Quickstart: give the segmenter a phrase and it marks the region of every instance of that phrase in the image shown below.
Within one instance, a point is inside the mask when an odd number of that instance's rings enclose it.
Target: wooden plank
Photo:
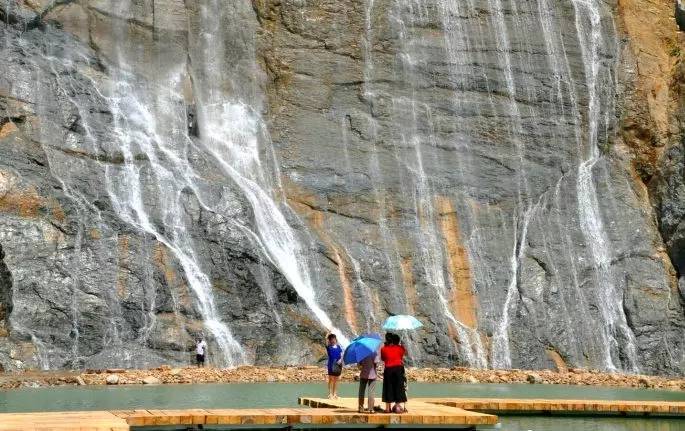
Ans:
[[[482,398],[427,398],[420,400],[427,403],[433,403],[473,410],[507,412],[526,412],[539,411],[562,412],[579,412],[587,414],[605,413],[618,415],[628,413],[637,414],[641,413],[669,415],[685,415],[685,402],[651,401],[596,400],[570,400],[548,399],[515,399],[497,400]]]
[[[19,414],[0,414],[0,430],[5,431],[13,430],[34,431],[61,430],[120,431],[129,431],[129,426],[125,420],[110,412],[35,412],[37,413]]]
[[[427,416],[433,417],[424,421],[430,424],[454,424],[469,425],[477,423],[487,423],[496,424],[498,419],[494,416],[454,408],[447,405],[440,405],[431,403],[427,403],[420,399],[413,399],[406,405],[411,413],[405,415],[385,414],[377,414],[378,416],[390,418],[386,420],[382,419],[371,419],[371,423],[393,424],[391,423],[421,424],[424,422],[423,418]],[[319,405],[328,408],[345,408],[349,410],[356,410],[357,399],[351,398],[334,400],[301,398],[300,403],[304,405]]]
[[[106,412],[46,412],[11,414],[0,414],[0,431],[20,430],[27,431],[67,430],[118,431],[128,430],[129,426],[200,425],[204,424],[219,425],[285,425],[312,424],[316,425],[357,424],[390,425],[394,424],[415,425],[474,425],[497,424],[497,416],[467,410],[490,410],[508,412],[546,411],[562,413],[571,412],[594,413],[685,415],[685,402],[581,400],[454,398],[440,398],[412,399],[408,404],[409,414],[357,413],[357,398],[344,398],[336,400],[302,397],[299,403],[310,408],[249,409],[117,410]]]

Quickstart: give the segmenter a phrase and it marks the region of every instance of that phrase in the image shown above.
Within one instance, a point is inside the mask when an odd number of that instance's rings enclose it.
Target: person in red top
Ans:
[[[386,403],[385,413],[398,412],[405,412],[406,410],[403,405],[407,400],[405,385],[404,357],[406,353],[405,349],[400,343],[400,338],[397,334],[386,333],[385,340],[385,345],[381,349],[381,358],[384,364],[382,400]],[[391,406],[394,402],[394,406]]]

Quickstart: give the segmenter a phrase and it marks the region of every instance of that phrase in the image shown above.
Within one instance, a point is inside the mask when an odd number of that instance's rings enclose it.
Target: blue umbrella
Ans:
[[[344,363],[349,364],[358,363],[377,352],[381,345],[380,335],[376,338],[375,334],[368,334],[372,336],[360,336],[353,340],[351,344],[349,344],[345,350],[343,357]]]
[[[396,315],[388,318],[385,322],[382,328],[385,330],[414,330],[422,327],[423,325],[419,320],[414,317],[410,315]]]

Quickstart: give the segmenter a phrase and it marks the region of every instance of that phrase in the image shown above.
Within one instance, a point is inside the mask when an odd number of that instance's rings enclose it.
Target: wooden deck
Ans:
[[[389,414],[381,413],[361,415],[372,421],[367,423],[386,425],[399,424],[424,425],[494,425],[498,423],[497,416],[470,411],[457,407],[430,402],[426,402],[422,399],[412,399],[407,404],[408,413],[402,414]],[[306,406],[313,407],[315,411],[322,409],[333,409],[337,412],[349,411],[356,412],[358,402],[356,398],[342,398],[335,400],[303,397],[299,399],[299,403]]]
[[[480,398],[423,398],[422,401],[471,410],[493,412],[502,414],[539,412],[565,414],[577,413],[594,414],[628,414],[666,416],[685,416],[685,402],[661,401],[633,401],[611,400],[575,400],[543,399],[502,399]]]
[[[196,409],[174,410],[133,410],[78,412],[52,412],[0,414],[0,431],[64,431],[69,430],[92,431],[127,431],[131,428],[158,425],[227,425],[263,425],[287,427],[301,425],[375,425],[380,427],[388,425],[447,425],[455,428],[472,429],[494,425],[498,423],[498,417],[484,412],[493,412],[505,414],[520,413],[597,414],[685,416],[685,402],[521,399],[449,398],[431,398],[411,399],[407,405],[409,412],[405,414],[361,414],[356,412],[358,402],[354,397],[335,400],[305,397],[298,400],[305,408],[248,409]]]
[[[496,416],[471,412],[458,408],[435,404],[421,403],[412,403],[412,412],[408,414],[361,414],[356,412],[356,399],[342,399],[330,408],[223,409],[147,410],[140,410],[93,412],[69,412],[0,414],[0,431],[55,431],[59,430],[104,431],[127,431],[132,427],[140,427],[158,425],[263,425],[287,427],[301,425],[374,425],[380,427],[393,424],[414,425],[447,425],[462,429],[474,429],[478,425],[494,425],[498,421]]]
[[[485,412],[499,414],[534,413],[579,414],[596,415],[603,414],[626,415],[685,416],[685,402],[653,401],[592,400],[534,399],[503,399],[481,398],[412,398],[407,405],[408,411],[429,411],[431,406],[437,405],[463,409],[466,413]],[[357,401],[352,398],[333,400],[314,398],[300,398],[300,404],[316,407],[338,407],[355,408]]]
[[[102,411],[95,411],[93,412],[48,412],[32,413],[10,414],[0,414],[0,430],[5,431],[64,431],[68,430],[73,431],[128,431],[130,428],[126,421],[110,412]]]

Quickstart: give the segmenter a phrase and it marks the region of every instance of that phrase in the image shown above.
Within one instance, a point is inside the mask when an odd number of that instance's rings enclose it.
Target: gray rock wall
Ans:
[[[618,134],[626,109],[622,95],[634,84],[615,2],[481,0],[467,3],[444,0],[306,1],[302,0],[237,2],[139,0],[119,3],[83,0],[44,10],[48,2],[17,2],[2,7],[2,56],[0,60],[0,240],[7,272],[0,270],[0,362],[5,368],[134,366],[189,362],[193,338],[202,331],[213,340],[210,352],[216,363],[311,363],[321,356],[321,339],[332,325],[348,336],[378,328],[389,313],[412,313],[426,326],[407,340],[414,364],[544,368],[557,352],[569,365],[667,374],[683,372],[685,329],[683,301],[679,198],[679,146],[668,152],[655,205],[634,174]],[[208,322],[206,292],[216,314],[237,344],[220,355],[221,338]],[[189,133],[189,112],[197,123]]]
[[[659,163],[660,174],[653,183],[655,207],[661,234],[666,250],[669,255],[675,271],[674,277],[677,278],[678,287],[681,297],[685,297],[685,226],[683,222],[685,215],[685,147],[681,137],[675,137],[676,142],[666,150]],[[682,123],[682,113],[682,88],[685,68],[679,64],[677,68],[675,91],[681,102],[675,118],[677,122]]]

